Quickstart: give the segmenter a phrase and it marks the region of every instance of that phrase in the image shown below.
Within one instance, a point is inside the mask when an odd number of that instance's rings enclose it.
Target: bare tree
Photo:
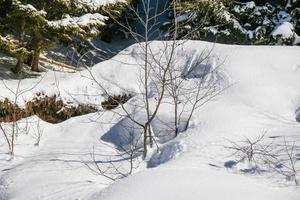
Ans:
[[[220,93],[219,83],[220,79],[215,77],[217,74],[217,69],[213,69],[207,63],[211,55],[211,51],[207,52],[208,56],[203,52],[199,55],[195,54],[194,59],[188,60],[179,67],[176,65],[178,48],[186,43],[185,42],[176,40],[179,23],[176,12],[176,0],[171,2],[167,1],[165,5],[161,6],[161,1],[147,0],[142,0],[135,5],[129,2],[128,9],[136,23],[132,26],[130,19],[126,18],[121,22],[116,19],[112,13],[106,13],[135,41],[137,48],[132,57],[136,58],[136,67],[138,68],[139,74],[138,80],[139,90],[134,92],[133,96],[136,101],[129,101],[125,104],[118,99],[105,86],[102,81],[106,81],[120,88],[126,94],[128,92],[116,83],[113,83],[105,77],[101,77],[101,81],[93,74],[91,69],[87,68],[89,72],[89,78],[97,84],[106,98],[112,100],[114,104],[118,104],[120,109],[112,110],[116,116],[128,118],[135,126],[139,127],[142,136],[143,150],[143,157],[146,158],[148,153],[148,148],[152,148],[156,144],[155,135],[152,129],[152,123],[157,116],[163,104],[165,104],[170,95],[173,99],[174,109],[174,119],[175,135],[179,134],[179,122],[181,119],[181,114],[185,112],[186,120],[185,130],[187,129],[190,121],[195,111]],[[168,31],[172,36],[170,41],[163,41],[158,45],[154,45],[155,40],[165,40],[164,34],[159,28],[160,23],[159,18],[171,10],[173,12],[174,22]],[[196,71],[192,68],[202,68],[204,69],[203,75],[192,78],[192,74]],[[189,105],[179,112],[178,106],[181,102]],[[186,69],[186,65],[190,66],[190,69]],[[143,116],[136,117],[137,113]],[[184,75],[181,70],[185,71]]]
[[[11,104],[11,108],[10,112],[11,116],[10,122],[11,128],[10,130],[5,129],[1,121],[0,124],[0,128],[6,140],[9,150],[9,154],[14,157],[15,147],[15,141],[19,134],[18,120],[23,117],[22,114],[21,110],[18,106],[18,102],[20,98],[22,98],[24,94],[33,90],[42,80],[44,76],[42,76],[36,83],[29,87],[23,89],[21,86],[22,84],[22,78],[19,78],[15,87],[16,88],[14,88],[10,86],[3,80],[2,79],[2,83],[5,87],[12,95],[13,99]],[[9,101],[8,98],[7,101]],[[10,104],[10,102],[7,103]]]
[[[120,103],[122,110],[125,114],[116,113],[127,117],[135,124],[141,127],[143,138],[143,151],[144,149],[143,157],[147,157],[148,145],[151,149],[155,143],[151,127],[151,122],[153,121],[157,114],[161,105],[166,92],[166,87],[169,81],[167,78],[172,62],[175,50],[178,42],[174,39],[171,43],[165,44],[164,48],[159,51],[161,52],[154,52],[151,45],[154,39],[162,38],[162,34],[158,28],[159,21],[158,18],[169,10],[167,3],[162,10],[158,11],[159,1],[156,1],[156,5],[153,5],[153,1],[149,0],[141,0],[140,4],[134,5],[130,3],[127,8],[132,14],[134,19],[138,21],[137,28],[132,27],[128,19],[125,19],[125,23],[120,22],[110,13],[108,13],[113,20],[134,39],[140,50],[138,53],[138,66],[140,73],[140,92],[136,95],[140,95],[143,100],[142,110],[144,110],[146,116],[144,121],[141,122],[135,119],[134,115],[135,113],[128,110],[128,108]],[[151,90],[151,85],[154,85],[156,90],[156,102],[151,105],[149,98]],[[96,78],[91,74],[92,79],[94,79],[100,87],[103,92],[108,98],[114,95],[110,94]],[[136,105],[135,105],[137,107],[141,107]]]
[[[18,109],[18,104],[17,106],[18,99],[22,93],[20,90],[21,80],[23,79],[19,79],[15,90],[10,89],[3,80],[2,82],[3,84],[14,96],[14,98],[12,104],[12,115],[11,130],[9,134],[8,131],[3,128],[2,123],[1,125],[1,129],[6,139],[8,147],[9,147],[9,154],[13,156],[14,154],[15,139],[18,135],[17,121]]]

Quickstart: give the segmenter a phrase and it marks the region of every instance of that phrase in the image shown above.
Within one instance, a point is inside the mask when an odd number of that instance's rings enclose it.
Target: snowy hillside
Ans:
[[[224,84],[228,86],[222,93],[199,109],[194,115],[187,131],[181,133],[174,139],[170,136],[161,136],[167,132],[167,127],[161,122],[171,120],[171,111],[168,104],[164,105],[151,125],[157,141],[158,151],[151,149],[146,159],[142,159],[140,155],[134,160],[133,174],[116,181],[110,179],[114,172],[126,172],[130,164],[124,152],[127,146],[117,146],[123,143],[127,145],[123,127],[129,123],[123,115],[116,115],[120,107],[112,111],[100,112],[73,118],[58,124],[52,124],[42,121],[35,116],[23,119],[17,123],[21,131],[18,136],[15,146],[15,155],[13,159],[8,155],[5,138],[0,136],[0,200],[31,200],[35,199],[60,200],[80,199],[123,200],[153,199],[160,200],[197,200],[201,199],[214,200],[300,200],[300,187],[296,184],[299,179],[300,159],[300,125],[297,121],[300,104],[300,51],[299,47],[282,47],[222,45],[198,41],[186,41],[176,51],[176,63],[184,62],[189,56],[193,58],[205,50],[212,50],[212,56],[208,63],[198,63],[197,73],[201,72],[201,66],[220,66]],[[57,94],[67,103],[78,104],[92,104],[99,107],[106,96],[97,83],[98,82],[113,94],[120,94],[124,91],[134,94],[133,98],[124,105],[130,108],[133,104],[143,102],[138,99],[140,73],[138,69],[140,46],[136,44],[126,49],[111,59],[95,65],[91,70],[70,74],[59,72],[47,72],[40,78],[29,78],[22,81],[20,90],[24,91],[16,101],[21,106],[40,92],[50,95]],[[273,169],[261,162],[253,163],[243,159],[230,148],[233,144],[242,145],[247,137],[252,142],[261,137],[258,148],[280,150],[279,155],[280,163]],[[4,80],[4,84],[0,85],[1,99],[7,97],[12,101],[19,82],[18,80]],[[151,48],[155,53],[164,48],[165,42],[151,42]],[[150,104],[156,101],[155,85],[149,93]],[[137,120],[143,121],[141,114],[137,112]],[[293,158],[294,164],[289,166],[289,156]],[[11,124],[6,123],[3,128],[8,130]],[[292,166],[296,169],[293,174],[288,168]]]
[[[300,50],[296,48],[276,47],[249,47],[216,45],[214,52],[223,59],[225,59],[224,69],[234,84],[222,95],[199,112],[193,121],[193,128],[183,134],[176,141],[162,150],[169,153],[162,153],[161,161],[166,163],[147,170],[115,183],[106,190],[96,195],[92,198],[115,200],[120,199],[173,199],[182,200],[187,199],[236,200],[241,199],[250,200],[259,199],[278,200],[285,199],[296,200],[300,198],[300,192],[298,187],[292,186],[286,187],[292,183],[273,173],[263,172],[257,173],[251,170],[247,163],[238,163],[234,155],[223,147],[228,145],[228,140],[242,141],[245,137],[256,138],[266,130],[268,137],[275,137],[278,143],[285,137],[287,141],[296,143],[299,161],[299,147],[300,137],[298,132],[299,124],[296,120],[296,112],[299,106],[299,100],[300,96],[297,90],[299,83],[299,66],[300,59],[297,55]],[[209,44],[201,42],[189,42],[188,48],[200,49]],[[163,156],[167,154],[174,154],[170,161]],[[177,142],[179,147],[173,144]]]

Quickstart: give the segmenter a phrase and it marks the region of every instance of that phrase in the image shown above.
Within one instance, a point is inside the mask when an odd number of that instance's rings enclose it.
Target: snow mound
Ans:
[[[272,35],[275,39],[277,36],[281,36],[284,39],[289,39],[294,37],[294,26],[289,22],[284,22],[276,28],[272,33]]]
[[[142,199],[149,200],[154,199],[165,200],[170,199],[183,200],[206,199],[241,200],[241,198],[245,200],[280,200],[285,199],[294,200],[298,200],[299,196],[287,189],[283,188],[271,188],[264,185],[255,183],[249,178],[236,175],[203,169],[187,168],[181,168],[181,166],[174,163],[173,164],[178,167],[170,168],[154,169],[134,175],[132,177],[119,181],[111,188],[109,188],[101,194],[93,196],[90,200],[98,198],[105,200],[119,200],[121,196],[121,200],[138,199]],[[222,180],[229,180],[227,181],[220,181]]]
[[[181,134],[178,140],[169,140],[161,144],[158,152],[152,155],[147,164],[149,169],[116,182],[104,191],[94,194],[93,198],[108,200],[120,199],[124,200],[131,199],[157,199],[196,200],[200,199],[225,200],[238,200],[242,198],[246,200],[264,200],[268,199],[277,200],[287,199],[296,200],[300,198],[299,188],[294,186],[292,182],[288,183],[281,175],[273,174],[269,175],[252,173],[253,167],[247,162],[238,162],[230,157],[232,153],[227,151],[224,146],[228,139],[235,141],[245,137],[255,138],[261,134],[263,130],[267,130],[268,136],[291,138],[299,146],[298,131],[300,126],[295,120],[295,110],[299,108],[300,96],[298,89],[300,82],[299,75],[300,49],[296,47],[235,46],[216,44],[213,51],[223,63],[222,68],[230,78],[231,86],[219,97],[215,101],[211,102],[196,113],[193,122],[193,127]],[[195,50],[199,52],[214,45],[204,42],[190,41],[184,44],[188,52]],[[204,65],[208,67],[214,66],[212,61]],[[186,72],[190,69],[187,65]]]

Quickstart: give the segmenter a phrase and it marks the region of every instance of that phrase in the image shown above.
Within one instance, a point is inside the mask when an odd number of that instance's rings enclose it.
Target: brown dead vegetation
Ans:
[[[98,111],[94,106],[81,104],[79,105],[73,105],[65,104],[57,95],[49,96],[42,94],[37,94],[37,96],[30,101],[26,102],[25,108],[21,108],[17,105],[13,103],[6,98],[2,101],[0,101],[0,122],[11,122],[20,120],[20,119],[35,115],[36,115],[43,120],[50,123],[59,123],[64,121],[72,117],[78,116],[86,114],[93,113]]]

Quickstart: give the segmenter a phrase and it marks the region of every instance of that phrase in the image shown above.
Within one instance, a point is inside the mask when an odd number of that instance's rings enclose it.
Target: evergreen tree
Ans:
[[[247,44],[286,44],[290,45],[294,43],[298,37],[297,33],[300,34],[300,1],[290,0],[253,0],[255,1],[245,0],[236,1],[228,0],[182,0],[177,5],[178,10],[181,12],[181,16],[176,17],[179,19],[186,19],[179,22],[183,24],[178,31],[179,32],[179,36],[189,34],[191,39],[203,39],[211,41],[215,41],[224,43]],[[290,28],[288,38],[286,34],[280,34],[277,28],[284,23],[285,22],[285,28]],[[185,14],[186,18],[183,17]]]
[[[17,72],[21,69],[23,62],[29,57],[32,71],[38,71],[38,65],[41,52],[51,47],[56,43],[62,40],[69,41],[75,38],[86,39],[96,36],[101,32],[101,27],[105,25],[105,21],[107,18],[97,12],[102,8],[102,4],[92,4],[92,2],[97,3],[97,1],[85,1],[71,0],[67,1],[63,0],[45,0],[41,1],[31,0],[11,0],[11,8],[2,19],[2,25],[10,27],[9,31],[10,35],[6,32],[6,37],[0,37],[0,49],[13,56],[18,58],[18,63],[14,71]],[[4,3],[2,3],[0,7],[3,7]],[[6,0],[0,0],[1,1],[8,1]]]

